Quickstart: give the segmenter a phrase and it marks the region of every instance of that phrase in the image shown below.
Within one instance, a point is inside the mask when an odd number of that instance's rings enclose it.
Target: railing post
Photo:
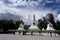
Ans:
[[[15,35],[15,32],[12,33]]]
[[[22,32],[19,32],[19,36],[20,34]]]
[[[52,38],[52,33],[50,31],[50,35]]]
[[[26,33],[27,32],[23,31],[23,35],[26,35]]]
[[[31,31],[31,35],[33,35],[33,31]]]

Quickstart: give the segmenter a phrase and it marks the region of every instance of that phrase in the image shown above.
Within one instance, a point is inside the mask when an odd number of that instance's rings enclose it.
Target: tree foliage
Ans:
[[[24,25],[24,29],[27,30],[29,29],[30,25]]]
[[[38,20],[38,26],[41,31],[43,27],[46,31],[47,26],[47,22],[43,16],[43,21],[42,19]]]
[[[56,25],[57,25],[56,29],[59,30],[60,30],[60,21],[57,20]]]
[[[18,25],[22,23],[23,24],[24,24],[22,20],[15,21],[17,22],[15,23],[11,20],[0,20],[0,31],[1,29],[5,31],[6,31],[10,29],[16,29],[20,26]]]
[[[52,13],[49,13],[48,16],[48,21],[52,23],[54,23],[54,17]]]
[[[53,28],[56,29],[57,26],[56,25],[53,14],[51,13],[49,13],[48,16],[48,21],[52,23],[53,24]]]
[[[42,24],[43,24],[41,19],[39,20],[38,21],[38,26],[41,31],[43,27]]]
[[[18,29],[20,27],[18,26],[22,23],[23,24],[25,23],[21,20],[16,21],[16,24],[15,24]]]
[[[7,31],[9,29],[15,29],[15,25],[12,20],[0,20],[0,29],[5,30],[3,31]]]

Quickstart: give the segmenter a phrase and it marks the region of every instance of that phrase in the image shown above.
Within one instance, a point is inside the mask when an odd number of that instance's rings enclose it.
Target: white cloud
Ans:
[[[40,3],[42,0],[39,0]]]
[[[57,15],[57,20],[59,20],[60,22],[60,14]]]
[[[28,4],[28,2],[20,0],[10,0],[8,1],[13,3],[14,4],[9,4],[7,5],[15,7],[20,6],[27,6]]]
[[[19,0],[9,0],[9,2],[15,3]]]
[[[5,11],[8,12],[9,12],[15,15],[19,15],[24,17],[25,19],[25,16],[27,20],[28,18],[27,17],[28,15],[32,15],[32,17],[34,13],[36,16],[37,21],[39,19],[43,17],[41,16],[44,16],[51,11],[49,10],[50,11],[47,10],[43,11],[43,9],[41,12],[41,10],[29,9],[20,9],[13,7],[9,7],[4,4],[5,3],[0,3],[1,4],[0,9]],[[47,12],[45,11],[49,11]],[[2,6],[2,4],[3,4],[3,5]],[[1,9],[1,7],[2,7],[2,8]],[[2,12],[2,11],[1,10],[1,12]],[[39,17],[38,18],[38,16],[39,16]]]
[[[6,8],[7,8],[5,4],[1,1],[0,2],[0,13],[5,13]]]
[[[46,3],[54,3],[56,1],[52,0],[46,0]]]
[[[12,3],[11,5],[9,2],[8,6],[14,6],[12,7],[23,6],[29,6],[34,7],[39,5],[39,1],[30,1],[26,2],[26,0],[25,1],[21,0],[10,0],[8,1]]]
[[[42,19],[43,16],[46,16],[46,14],[51,13],[53,13],[55,18],[56,14],[56,12],[54,11],[49,10],[51,9],[46,10],[48,9],[42,10],[34,9],[34,7],[32,9],[31,7],[29,8],[24,9],[26,8],[23,9],[19,8],[20,9],[16,8],[16,6],[21,5],[19,6],[24,5],[28,6],[31,5],[29,6],[34,6],[38,5],[38,2],[33,2],[33,1],[28,5],[28,2],[24,1],[25,2],[21,2],[21,0],[10,0],[10,2],[14,3],[12,4],[7,5],[2,1],[0,1],[0,13],[7,13],[7,12],[11,13],[15,15],[19,15],[23,17],[22,19],[26,22],[29,22],[27,21],[31,22],[33,20],[33,16],[35,13],[36,17],[36,20],[41,19]],[[59,20],[59,15],[58,18]],[[13,5],[14,7],[12,7]],[[34,5],[34,4],[35,4],[36,5]],[[10,5],[10,6],[9,7],[9,5]]]
[[[33,1],[32,0],[29,4],[30,6],[35,7],[39,5],[39,2]]]
[[[54,0],[57,2],[55,3],[60,3],[60,0]]]

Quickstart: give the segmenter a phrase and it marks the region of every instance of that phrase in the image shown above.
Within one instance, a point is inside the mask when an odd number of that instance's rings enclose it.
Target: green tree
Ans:
[[[19,24],[22,24],[20,23],[24,24],[25,23],[21,20],[16,21],[16,24],[15,24],[17,28],[19,28]]]
[[[48,21],[52,23],[54,28],[55,29],[56,29],[56,25],[53,14],[51,13],[49,13],[48,16]]]
[[[30,25],[24,25],[24,29],[27,30],[29,29]]]
[[[57,20],[56,25],[57,25],[56,29],[59,30],[60,30],[60,21]]]
[[[15,29],[16,27],[12,20],[0,20],[0,29],[4,29],[2,30],[6,31],[10,29]]]
[[[16,27],[12,20],[9,20],[8,23],[8,29],[16,29]]]
[[[8,21],[6,20],[2,20],[1,27],[4,31],[7,31],[8,29]]]
[[[52,13],[49,13],[48,16],[48,21],[51,21],[49,22],[54,23],[54,17]]]
[[[39,19],[38,22],[38,26],[41,31],[43,27],[42,25],[43,23],[42,24],[42,19]]]
[[[38,20],[38,26],[40,29],[41,31],[43,27],[46,31],[47,26],[47,22],[44,16],[42,21],[42,19]]]

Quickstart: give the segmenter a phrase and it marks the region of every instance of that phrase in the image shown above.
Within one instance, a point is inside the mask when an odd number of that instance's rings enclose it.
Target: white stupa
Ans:
[[[56,30],[53,28],[53,24],[49,22],[47,25],[47,29],[45,30]],[[51,34],[56,36],[56,34],[54,33]],[[48,35],[50,35],[49,32]]]
[[[21,23],[19,26],[18,30],[22,31],[23,30],[25,29],[23,27],[25,26]]]
[[[30,30],[39,30],[38,26],[36,25],[35,16],[34,14],[33,18],[33,22],[29,29]]]
[[[47,29],[45,30],[56,30],[53,28],[53,24],[49,22],[49,24],[47,24]]]
[[[45,28],[41,29],[44,30],[44,29]]]

